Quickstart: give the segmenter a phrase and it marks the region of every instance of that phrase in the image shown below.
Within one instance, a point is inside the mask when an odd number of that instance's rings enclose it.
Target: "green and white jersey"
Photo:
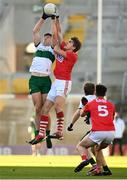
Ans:
[[[41,42],[36,48],[36,50],[31,66],[29,71],[32,72],[44,73],[45,74],[50,75],[51,71],[51,67],[53,62],[55,61],[55,57],[54,52],[51,46],[44,46]]]

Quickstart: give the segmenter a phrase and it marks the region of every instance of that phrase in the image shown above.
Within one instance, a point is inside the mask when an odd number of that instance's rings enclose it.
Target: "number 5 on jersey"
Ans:
[[[106,105],[98,105],[98,113],[99,111],[98,115],[102,117],[104,117],[108,116],[109,113]]]

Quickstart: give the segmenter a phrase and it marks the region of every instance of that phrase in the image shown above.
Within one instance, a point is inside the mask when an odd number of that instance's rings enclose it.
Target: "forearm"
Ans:
[[[42,18],[40,18],[36,24],[33,29],[33,34],[39,33],[41,29],[44,22],[44,19]]]
[[[74,114],[72,118],[72,122],[70,122],[74,125],[79,118],[80,116],[80,109],[78,109]]]
[[[54,47],[58,42],[58,32],[57,31],[55,19],[52,19],[51,25],[52,35],[52,46]]]
[[[59,19],[60,18],[56,18],[56,26],[58,34],[58,40],[60,45],[63,40],[63,38],[60,24]]]
[[[59,20],[59,18],[56,18],[56,26],[59,33],[61,33],[61,28]]]
[[[60,48],[59,44],[57,44],[54,48],[54,52],[59,55],[64,56],[62,57],[66,58],[66,51],[65,51],[61,49]]]

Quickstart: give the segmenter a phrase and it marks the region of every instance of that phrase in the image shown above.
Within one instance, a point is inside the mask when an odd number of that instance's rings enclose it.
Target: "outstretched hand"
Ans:
[[[42,17],[44,20],[50,17],[51,17],[51,15],[47,15],[44,11],[44,8],[43,11]]]
[[[90,122],[90,113],[86,113],[88,114],[86,115],[84,120],[86,124],[88,124],[89,126]]]
[[[52,16],[51,14],[51,19],[53,19],[57,18],[58,20],[59,16],[59,13],[57,8],[56,11]]]

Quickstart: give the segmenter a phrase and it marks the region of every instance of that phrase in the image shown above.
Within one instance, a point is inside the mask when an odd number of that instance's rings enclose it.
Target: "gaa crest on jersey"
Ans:
[[[62,55],[57,55],[57,59],[59,62],[63,62],[64,58]]]

